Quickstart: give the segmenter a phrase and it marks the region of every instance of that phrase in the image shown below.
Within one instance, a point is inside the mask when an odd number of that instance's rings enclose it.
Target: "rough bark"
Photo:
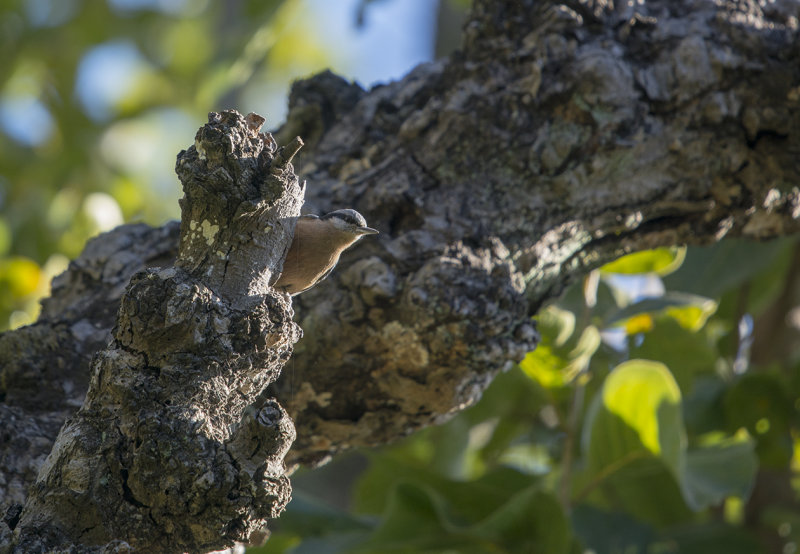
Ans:
[[[300,143],[278,151],[271,136],[258,132],[263,118],[227,112],[212,114],[197,135],[194,145],[179,155],[176,169],[184,188],[178,253],[171,265],[137,271],[132,277],[113,261],[123,261],[127,271],[140,269],[144,261],[170,253],[176,241],[157,243],[158,237],[174,239],[175,225],[154,231],[141,226],[127,227],[92,243],[84,254],[56,284],[55,291],[86,287],[81,275],[93,275],[119,304],[110,341],[92,358],[87,395],[78,412],[68,417],[30,489],[23,509],[16,503],[7,516],[0,548],[17,552],[49,552],[77,548],[81,551],[206,551],[246,542],[284,509],[291,491],[283,460],[296,434],[290,418],[274,398],[253,406],[260,393],[276,378],[300,336],[288,298],[269,289],[269,278],[280,268],[304,195],[289,161]],[[62,344],[83,334],[93,340],[107,340],[107,328],[98,332],[95,318],[109,313],[95,310],[98,290],[91,286],[86,295],[56,297],[45,304],[41,322],[26,332],[43,332],[52,316],[86,318],[64,324],[52,340]],[[16,363],[6,357],[5,374],[37,380],[24,369],[44,371],[43,352],[27,349]],[[37,406],[26,399],[7,409],[37,411]],[[45,402],[56,402],[53,390],[40,393]],[[40,436],[52,428],[44,426],[34,431]],[[48,353],[52,358],[64,360],[57,351]],[[138,245],[131,241],[135,236],[146,239]],[[130,281],[121,297],[119,288]]]
[[[767,14],[754,3],[656,2],[610,9],[604,3],[475,2],[461,51],[448,60],[420,67],[403,80],[356,97],[355,89],[327,74],[296,86],[287,124],[279,135],[301,134],[312,144],[297,168],[310,182],[307,202],[317,211],[353,204],[383,235],[352,250],[333,279],[297,299],[296,308],[306,336],[273,393],[284,401],[300,432],[289,459],[314,464],[345,448],[378,444],[440,420],[474,401],[494,375],[530,351],[536,335],[527,318],[583,273],[626,252],[665,245],[709,243],[730,235],[764,239],[798,231],[799,208],[800,101],[796,4],[771,5]]]
[[[663,245],[709,243],[731,235],[763,240],[796,232],[800,226],[800,48],[797,3],[658,1],[630,4],[477,0],[465,29],[463,48],[448,59],[421,66],[400,81],[367,92],[327,72],[294,86],[287,123],[276,135],[280,144],[302,135],[307,145],[295,168],[309,182],[305,211],[320,213],[345,206],[358,209],[382,234],[348,251],[331,278],[294,300],[304,335],[280,380],[268,389],[294,418],[298,437],[286,460],[314,465],[345,449],[384,443],[446,418],[475,401],[492,378],[535,346],[537,335],[529,317],[583,273],[626,252]],[[17,421],[6,441],[36,445],[19,464],[11,447],[0,462],[19,504],[59,422],[79,402],[89,370],[88,357],[108,335],[120,288],[134,272],[172,254],[179,240],[175,225],[157,229],[129,225],[95,241],[57,284],[38,324],[0,337],[5,404],[0,425]],[[46,369],[56,368],[40,403],[28,402],[28,389]],[[248,283],[249,260],[238,258],[235,274]],[[229,291],[241,290],[242,279],[211,281]],[[237,234],[213,235],[226,250]],[[177,265],[196,277],[198,268],[186,262]],[[280,249],[263,242],[260,256]],[[195,231],[184,219],[184,233]],[[131,287],[145,287],[140,277]]]

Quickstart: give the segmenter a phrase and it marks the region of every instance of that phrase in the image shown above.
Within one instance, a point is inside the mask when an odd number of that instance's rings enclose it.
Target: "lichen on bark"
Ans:
[[[229,111],[209,115],[209,123],[199,130],[195,144],[178,156],[178,173],[184,187],[180,244],[175,265],[141,270],[132,277],[122,297],[109,344],[93,357],[88,392],[81,408],[64,424],[15,524],[13,537],[4,536],[5,546],[17,552],[45,552],[77,545],[87,550],[131,548],[138,551],[202,551],[223,548],[263,533],[267,521],[278,516],[289,501],[291,489],[283,460],[296,434],[287,412],[273,399],[254,407],[258,395],[277,378],[300,334],[287,296],[273,292],[267,284],[272,273],[279,270],[304,194],[290,163],[269,134],[258,132],[263,119]]]

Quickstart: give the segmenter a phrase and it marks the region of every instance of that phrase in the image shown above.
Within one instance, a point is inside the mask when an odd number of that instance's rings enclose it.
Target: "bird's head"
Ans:
[[[336,232],[348,234],[353,236],[355,241],[365,235],[376,234],[379,232],[372,228],[368,227],[365,219],[360,213],[352,209],[340,209],[326,214],[320,217],[321,221],[332,228]]]

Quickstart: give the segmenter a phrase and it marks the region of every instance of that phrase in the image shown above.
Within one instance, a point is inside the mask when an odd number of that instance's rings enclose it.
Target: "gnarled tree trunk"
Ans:
[[[153,523],[172,548],[209,548],[241,539],[278,511],[288,492],[279,462],[291,433],[274,396],[294,420],[298,437],[287,456],[289,463],[317,464],[347,448],[382,444],[444,419],[475,401],[493,377],[535,347],[537,335],[529,317],[585,272],[624,253],[662,245],[711,243],[729,235],[765,239],[797,232],[800,213],[800,81],[797,3],[745,3],[651,1],[640,4],[476,0],[465,30],[463,48],[448,59],[421,66],[400,81],[367,92],[327,72],[294,86],[287,123],[275,134],[281,145],[300,135],[307,144],[294,169],[308,181],[305,212],[356,207],[382,235],[349,250],[331,278],[293,301],[304,335],[282,377],[255,402],[254,395],[277,374],[298,332],[289,320],[287,299],[265,291],[264,281],[277,266],[291,226],[265,232],[252,224],[275,224],[297,213],[295,184],[284,156],[250,167],[257,179],[232,171],[207,178],[267,184],[238,203],[227,196],[197,196],[179,227],[126,226],[95,239],[57,282],[37,324],[0,336],[5,403],[0,410],[6,445],[0,461],[7,511],[4,541],[19,540],[38,525],[59,529],[59,540],[98,545],[111,538],[134,541],[111,514],[89,532],[73,510],[51,517],[43,502],[54,497],[66,507],[76,489],[101,505],[154,519],[125,528],[137,535]],[[185,494],[214,491],[200,512],[176,513],[164,482]],[[34,486],[33,481],[62,421],[83,401],[83,408],[69,421]],[[199,460],[189,473],[169,464],[181,457],[163,453],[183,447]],[[150,265],[162,268],[137,274],[123,298],[111,343],[88,364],[92,353],[105,345],[129,277]],[[261,213],[258,203],[286,197],[287,211]],[[231,260],[231,280],[219,274],[221,260]],[[262,160],[238,145],[243,160]],[[73,481],[53,481],[56,468]],[[293,190],[280,194],[276,181]],[[103,471],[114,478],[102,487]]]

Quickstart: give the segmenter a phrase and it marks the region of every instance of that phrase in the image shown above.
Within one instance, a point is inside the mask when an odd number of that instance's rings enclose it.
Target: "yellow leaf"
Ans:
[[[670,307],[665,310],[665,314],[674,319],[682,328],[695,332],[701,329],[705,324],[708,319],[717,309],[717,303],[709,299],[708,301],[700,305],[691,305]]]
[[[686,247],[671,247],[669,248],[661,248],[632,253],[602,267],[601,271],[605,273],[633,274],[654,273],[663,276],[673,272],[681,266],[685,257]]]
[[[41,271],[39,266],[33,261],[27,258],[20,256],[15,256],[6,259],[0,265],[0,284],[5,285],[14,297],[19,298],[27,296],[35,292],[39,286],[41,278]]]
[[[631,335],[646,332],[648,332],[653,329],[654,324],[652,315],[645,313],[634,316],[628,319],[625,324],[625,328],[626,334]]]

